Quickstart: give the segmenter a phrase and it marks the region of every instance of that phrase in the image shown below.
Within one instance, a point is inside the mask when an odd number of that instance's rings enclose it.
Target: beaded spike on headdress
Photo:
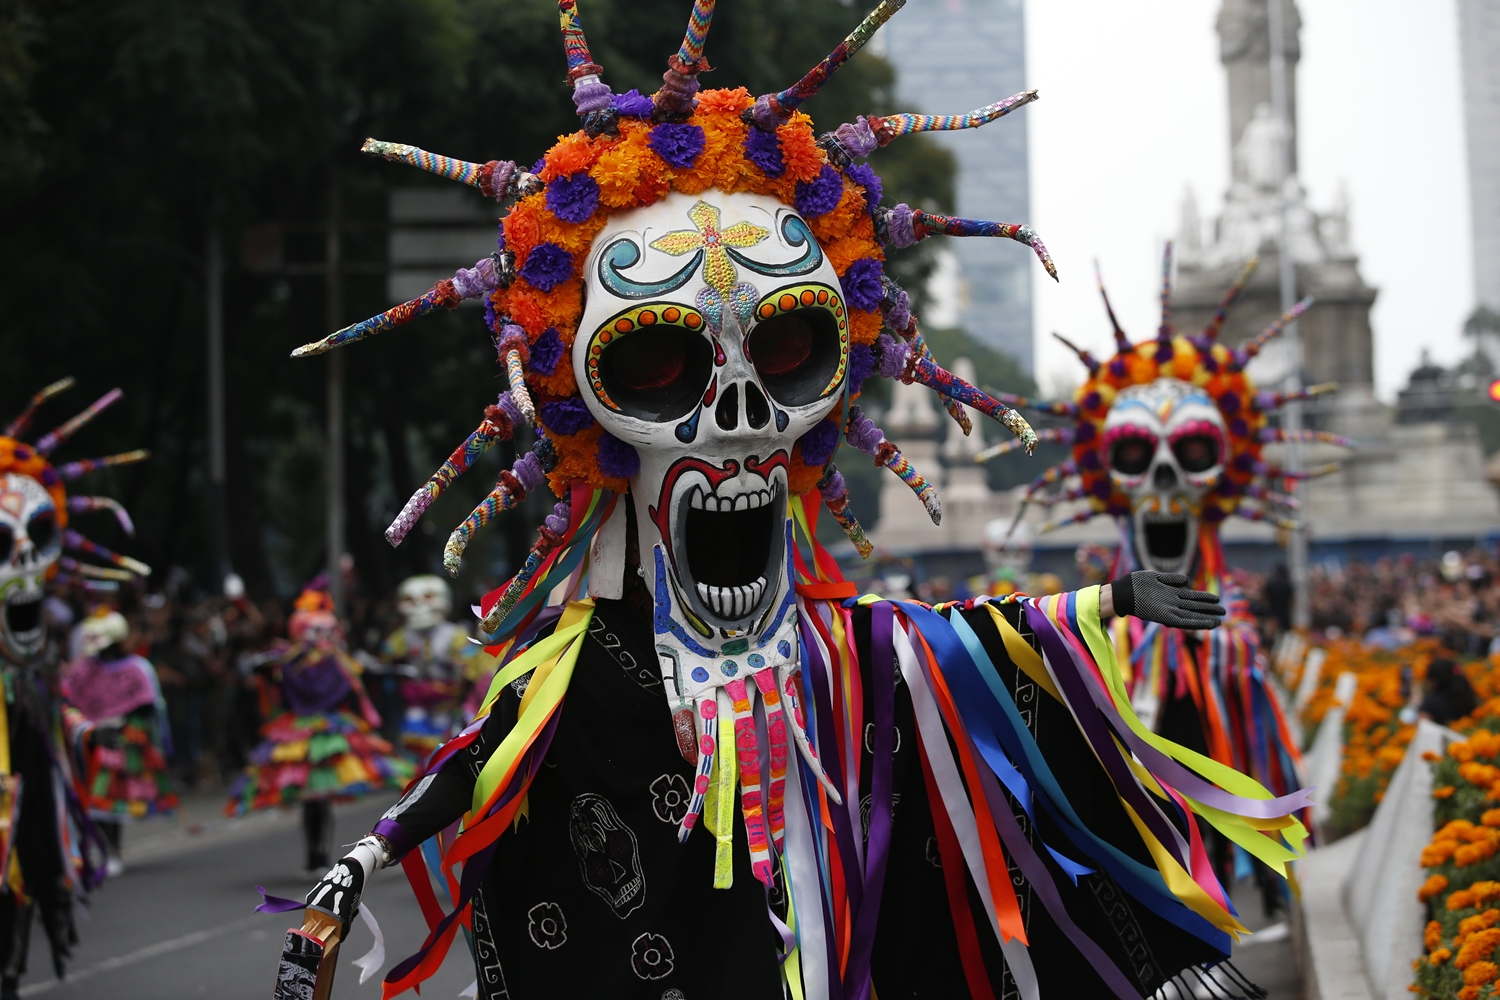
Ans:
[[[508,393],[503,393],[495,406],[488,409],[482,422],[429,479],[426,483],[414,493],[386,531],[384,536],[392,546],[398,546],[427,509],[457,478],[465,473],[476,459],[487,452],[495,443],[512,438],[515,424],[521,415]]]
[[[934,234],[964,237],[999,237],[1012,239],[1030,246],[1054,280],[1059,280],[1056,268],[1047,249],[1036,232],[1026,224],[1008,224],[951,217],[912,208],[903,203],[888,209],[881,208],[876,215],[877,233],[882,241],[897,247],[910,246]]]
[[[975,454],[974,458],[977,463],[983,463],[1000,456],[1025,447],[1025,442],[1020,439],[1011,439],[993,445]],[[1047,428],[1035,433],[1037,442],[1073,443],[1073,428]]]
[[[17,438],[27,430],[38,408],[48,399],[72,387],[76,381],[74,377],[68,376],[46,386],[34,395],[24,410],[4,429],[3,436]]]
[[[771,131],[788,120],[792,112],[821,89],[839,67],[863,47],[880,27],[905,5],[906,0],[881,0],[880,4],[872,11],[836,46],[834,50],[795,84],[776,94],[768,94],[758,97],[753,107],[744,112],[745,120],[765,131]]]
[[[1097,284],[1114,335],[1117,351],[1122,352],[1130,350],[1132,346],[1127,335],[1123,330],[1112,308],[1102,277],[1102,272],[1097,258],[1094,263]]]
[[[135,534],[134,524],[125,508],[117,501],[110,497],[73,495],[68,497],[68,510],[73,513],[81,513],[101,511],[108,511],[114,514],[123,531],[131,537]]]
[[[1000,118],[1038,98],[1037,90],[1029,90],[962,115],[931,115],[906,113],[883,116],[858,117],[854,123],[846,123],[820,137],[819,143],[835,165],[842,168],[884,146],[897,137],[921,132],[948,131],[979,127]]]
[[[1065,400],[1034,400],[1020,395],[989,390],[986,390],[998,401],[1014,408],[1025,408],[1057,416],[1074,417],[1079,413],[1078,404]]]
[[[1165,342],[1169,342],[1174,332],[1172,304],[1172,259],[1173,245],[1171,241],[1166,241],[1163,250],[1162,273],[1160,296],[1161,317],[1157,340]]]
[[[932,359],[917,352],[910,345],[883,334],[876,342],[881,372],[889,377],[898,377],[907,384],[920,383],[946,398],[973,408],[999,422],[1019,438],[1027,454],[1034,452],[1038,439],[1030,424],[1015,410],[938,365]]]
[[[846,429],[846,438],[850,444],[874,458],[876,464],[891,470],[918,496],[935,525],[941,522],[941,502],[936,490],[910,463],[894,444],[889,441],[883,431],[857,406],[850,406]]]
[[[42,455],[49,454],[100,413],[118,400],[123,394],[122,389],[116,388],[107,393],[84,410],[58,427],[44,435],[36,443],[35,448]]]
[[[560,24],[568,66],[568,78],[573,88],[573,99],[577,113],[584,121],[585,129],[592,138],[606,132],[614,133],[619,113],[613,108],[613,91],[601,80],[602,68],[592,60],[578,12],[576,0],[558,0]]]
[[[703,50],[715,6],[715,0],[695,0],[679,52],[668,58],[668,69],[663,76],[663,85],[652,98],[655,111],[662,116],[677,116],[689,114],[696,104],[696,94],[699,88],[697,73],[710,68],[703,56]]]
[[[64,532],[64,546],[69,550],[86,554],[111,563],[129,573],[145,577],[151,575],[151,567],[144,563],[129,557],[118,554],[109,549],[86,538],[74,530],[69,529]]]
[[[1234,352],[1236,365],[1242,368],[1262,350],[1266,344],[1280,334],[1288,323],[1293,322],[1305,312],[1315,301],[1314,296],[1308,296],[1285,312],[1253,339]]]
[[[451,278],[439,282],[422,296],[391,308],[382,313],[339,330],[318,341],[301,346],[292,352],[291,357],[313,356],[376,335],[406,324],[438,308],[453,309],[462,301],[487,294],[496,288],[507,286],[514,277],[513,256],[506,252],[500,252],[478,261],[473,268],[461,269]]]
[[[1259,256],[1253,256],[1247,262],[1231,286],[1225,293],[1218,307],[1209,322],[1202,331],[1201,338],[1206,344],[1216,340],[1224,325],[1230,308],[1249,281],[1259,264]]]
[[[1089,370],[1091,375],[1097,374],[1101,364],[1088,350],[1081,347],[1059,333],[1053,331],[1052,336],[1065,346],[1072,350],[1079,359]]]
[[[873,545],[848,506],[848,489],[843,477],[831,461],[826,467],[824,475],[817,484],[817,488],[825,505],[843,530],[862,558],[868,558],[873,551]]]
[[[76,479],[87,473],[100,469],[143,461],[150,457],[150,452],[144,448],[114,455],[73,461],[57,467],[57,471],[61,478],[68,480]]]
[[[461,567],[462,555],[474,531],[484,526],[501,510],[513,509],[523,501],[529,492],[538,488],[545,480],[546,474],[556,465],[556,452],[548,438],[540,437],[535,448],[516,462],[512,469],[501,472],[494,488],[451,535],[445,547],[443,557],[445,569],[455,577]]]
[[[514,162],[493,160],[481,164],[432,153],[415,146],[367,138],[361,148],[362,152],[394,162],[401,162],[448,179],[472,186],[498,201],[513,197],[522,197],[541,189],[542,183],[534,174],[518,168]]]
[[[1256,395],[1256,406],[1263,411],[1268,412],[1279,408],[1288,402],[1308,400],[1337,390],[1339,383],[1330,382],[1312,385],[1295,392],[1273,392],[1263,391]]]

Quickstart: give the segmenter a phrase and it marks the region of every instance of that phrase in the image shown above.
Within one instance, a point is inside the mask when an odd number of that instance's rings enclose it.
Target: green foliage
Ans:
[[[7,304],[0,400],[13,409],[45,382],[74,373],[82,388],[48,407],[37,426],[44,429],[117,384],[126,400],[76,438],[61,458],[150,447],[152,461],[95,475],[80,488],[118,496],[134,513],[141,535],[128,541],[102,516],[84,525],[96,537],[165,569],[177,563],[204,577],[211,551],[207,498],[203,259],[209,231],[218,230],[226,251],[225,301],[232,557],[253,594],[288,593],[323,565],[322,438],[326,360],[292,361],[289,349],[327,333],[324,280],[318,276],[331,191],[340,191],[347,261],[341,323],[384,309],[385,215],[390,188],[441,181],[357,154],[365,136],[408,142],[467,159],[531,161],[578,123],[563,78],[565,63],[552,0],[88,0],[52,3],[0,0],[0,292]],[[391,551],[380,534],[407,496],[474,426],[501,383],[478,312],[467,308],[345,351],[349,545],[368,593],[385,594],[404,573],[434,569],[446,532],[466,515],[515,451],[500,447],[441,499],[402,549]],[[856,23],[860,12],[837,0],[771,0],[722,6],[709,37],[706,85],[778,90],[800,77]],[[589,0],[583,23],[614,90],[654,90],[686,24],[687,5],[679,0]],[[887,199],[951,210],[953,158],[923,138],[912,136],[871,158],[885,179]],[[894,111],[892,68],[868,51],[856,57],[806,109],[825,130],[858,115]],[[535,498],[474,540],[462,600],[515,566],[548,502]],[[240,255],[268,239],[283,250],[285,268],[251,270]],[[912,247],[890,269],[916,290],[929,262],[924,250]]]

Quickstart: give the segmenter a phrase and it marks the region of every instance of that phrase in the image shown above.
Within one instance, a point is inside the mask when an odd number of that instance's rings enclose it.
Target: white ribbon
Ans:
[[[359,914],[374,938],[374,943],[369,952],[351,963],[362,970],[359,982],[363,984],[380,970],[386,959],[386,949],[383,934],[370,908],[367,903],[360,903]]]

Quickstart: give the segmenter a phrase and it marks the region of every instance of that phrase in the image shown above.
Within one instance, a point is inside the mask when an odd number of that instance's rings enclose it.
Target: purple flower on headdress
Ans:
[[[819,467],[827,464],[837,446],[839,438],[839,427],[835,421],[823,419],[799,439],[801,447],[801,460],[805,465]]]
[[[639,455],[633,446],[606,432],[599,437],[597,452],[600,469],[606,476],[624,479],[628,479],[639,473],[640,463]]]
[[[548,183],[546,190],[546,203],[549,210],[557,217],[567,222],[582,223],[592,215],[598,206],[599,186],[587,172],[579,172],[565,177],[557,177]]]
[[[614,96],[613,105],[616,111],[623,116],[648,118],[653,112],[653,103],[651,98],[640,93],[638,89],[633,88],[628,92]]]
[[[595,420],[580,397],[571,397],[565,399],[544,403],[540,409],[540,418],[543,425],[554,434],[566,436],[574,434],[594,424]]]
[[[848,302],[851,307],[861,310],[872,310],[878,307],[883,295],[882,279],[883,275],[883,265],[878,259],[866,257],[854,261],[840,280]]]
[[[851,394],[857,394],[862,391],[863,382],[873,373],[875,365],[874,354],[869,345],[857,344],[850,349],[848,382]]]
[[[681,168],[690,168],[704,149],[706,143],[705,134],[701,126],[684,123],[660,123],[652,129],[649,142],[650,147],[670,166]]]
[[[549,327],[530,346],[530,361],[529,366],[532,370],[544,375],[552,375],[563,352],[563,346],[560,335],[556,328]]]
[[[758,128],[750,128],[744,144],[746,158],[770,178],[780,177],[784,173],[785,164],[777,133],[773,131],[764,131]]]
[[[538,175],[542,172],[545,166],[545,158],[539,158],[531,167],[529,172]]]
[[[845,172],[850,179],[864,188],[868,211],[873,213],[883,197],[883,184],[880,177],[868,163],[857,163],[848,167]]]
[[[833,166],[825,164],[817,178],[810,182],[797,182],[795,193],[795,207],[804,217],[814,217],[823,215],[837,207],[841,199],[843,191],[843,177]]]
[[[493,300],[493,295],[485,295],[483,303],[483,315],[485,326],[493,333],[498,334],[500,329],[500,325],[497,321],[497,317]]]
[[[542,291],[549,291],[571,277],[573,272],[573,259],[571,254],[563,248],[551,242],[542,242],[531,251],[520,271],[520,276],[532,285]]]

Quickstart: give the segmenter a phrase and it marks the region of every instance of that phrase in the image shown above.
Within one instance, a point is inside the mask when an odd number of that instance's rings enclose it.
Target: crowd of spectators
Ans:
[[[1493,552],[1477,548],[1466,552],[1451,551],[1436,559],[1407,554],[1364,562],[1316,562],[1308,569],[1312,629],[1329,635],[1352,635],[1374,645],[1397,647],[1424,636],[1433,636],[1454,653],[1467,658],[1500,652],[1500,563]],[[1267,574],[1243,574],[1241,582],[1270,639],[1290,627],[1292,602],[1291,584],[1285,566],[1278,566]]]
[[[259,706],[252,674],[279,642],[284,642],[291,601],[250,599],[231,581],[230,596],[211,595],[195,587],[184,570],[166,573],[164,585],[140,592],[129,588],[102,594],[75,590],[51,599],[48,617],[64,657],[77,652],[68,648],[73,624],[103,603],[122,612],[133,627],[129,647],[155,665],[167,709],[172,739],[171,764],[183,789],[226,785],[245,764],[247,752],[258,742]],[[349,650],[359,659],[373,664],[383,638],[399,623],[392,598],[373,600],[355,587],[351,588],[347,620]]]

